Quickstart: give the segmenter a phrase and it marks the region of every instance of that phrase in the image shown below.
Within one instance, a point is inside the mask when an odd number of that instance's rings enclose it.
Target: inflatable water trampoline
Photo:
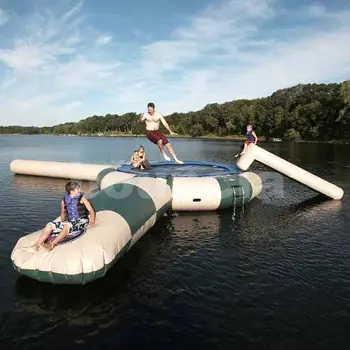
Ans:
[[[234,165],[213,162],[199,161],[187,161],[180,165],[172,162],[151,162],[151,170],[132,169],[129,164],[123,164],[115,170],[112,169],[102,172],[103,178],[101,179],[101,174],[98,175],[101,190],[113,184],[124,180],[126,176],[131,177],[156,178],[166,182],[169,186],[172,193],[171,209],[177,211],[201,211],[227,209],[232,207],[246,204],[258,195],[263,187],[259,176],[250,172],[242,172]]]
[[[110,165],[52,162],[29,160],[13,160],[9,166],[15,174],[42,176],[84,181],[95,181],[99,191],[88,197],[96,213],[96,224],[80,233],[75,233],[64,242],[58,245],[52,251],[41,247],[37,252],[33,247],[41,233],[42,229],[24,236],[18,240],[12,252],[11,257],[14,268],[18,273],[43,282],[67,284],[84,284],[103,277],[118,259],[124,255],[167,211],[201,211],[220,210],[245,205],[258,196],[262,189],[262,182],[258,174],[246,171],[255,159],[309,187],[334,199],[341,199],[344,191],[336,186],[254,145],[250,151],[238,159],[237,165],[199,161],[188,161],[181,165],[170,162],[151,162],[151,170],[132,169],[127,163],[114,167]]]

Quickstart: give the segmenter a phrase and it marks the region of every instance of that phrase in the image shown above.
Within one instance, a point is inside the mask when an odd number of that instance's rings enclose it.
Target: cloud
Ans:
[[[202,108],[208,103],[229,101],[239,98],[254,98],[268,95],[277,89],[301,83],[344,80],[349,77],[350,61],[350,46],[345,44],[350,41],[350,8],[337,11],[332,11],[320,5],[315,4],[311,6],[286,10],[274,1],[264,0],[231,0],[210,6],[201,13],[189,19],[187,24],[180,26],[174,30],[170,39],[156,41],[142,47],[142,53],[140,75],[149,85],[146,93],[140,89],[134,91],[136,96],[147,96],[146,100],[150,99],[159,101],[163,112],[186,111]],[[126,93],[124,103],[131,103],[130,95]]]
[[[104,45],[108,43],[112,40],[112,36],[108,35],[104,35],[106,36],[99,36],[97,39],[97,43],[100,45]]]
[[[6,24],[10,18],[10,15],[4,11],[4,10],[0,8],[0,26],[2,26]]]
[[[196,60],[204,60],[206,65],[210,65],[213,58],[217,59],[221,56],[226,59],[228,54],[236,51],[238,45],[252,36],[257,32],[259,23],[274,15],[272,9],[269,5],[270,1],[247,0],[223,1],[220,6],[212,5],[207,8],[204,12],[189,20],[189,24],[175,29],[173,35],[173,39],[169,40],[157,41],[143,47],[143,64],[145,69],[156,69],[157,73],[161,73],[164,70],[172,69],[179,64],[187,64]],[[157,52],[156,58],[152,53]]]
[[[5,79],[0,80],[0,101],[7,124],[16,120],[17,124],[30,125],[51,125],[85,117],[84,112],[88,113],[81,102],[77,103],[76,99],[83,100],[89,99],[91,94],[110,84],[110,79],[116,74],[118,67],[118,62],[104,58],[101,52],[97,53],[91,52],[95,30],[85,24],[85,18],[82,12],[82,2],[61,12],[54,12],[44,9],[40,12],[24,18],[24,27],[16,33],[11,44],[6,48],[0,48],[0,70],[2,61],[4,65]],[[107,43],[111,39],[101,36],[103,43]]]
[[[12,16],[7,22],[17,28],[10,41],[0,42],[0,101],[2,108],[2,124],[49,125],[80,119],[94,114],[121,113],[132,111],[143,112],[147,101],[154,101],[161,112],[168,113],[201,109],[208,103],[229,101],[239,98],[252,98],[266,96],[278,89],[300,83],[338,81],[349,78],[350,65],[350,7],[331,9],[317,3],[307,6],[284,7],[283,3],[272,0],[213,0],[211,4],[196,14],[185,17],[172,17],[170,23],[178,23],[174,28],[167,28],[167,36],[139,23],[138,28],[130,31],[129,35],[108,29],[105,23],[101,29],[101,19],[81,2],[64,10],[40,8],[40,12],[28,14],[24,17]],[[140,44],[137,39],[141,36],[148,39]],[[118,41],[112,39],[118,35]]]

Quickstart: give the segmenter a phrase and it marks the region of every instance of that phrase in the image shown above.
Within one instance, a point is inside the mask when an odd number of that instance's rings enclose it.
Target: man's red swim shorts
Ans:
[[[146,132],[146,136],[152,143],[157,144],[158,141],[161,140],[162,140],[163,145],[167,145],[165,144],[169,143],[167,139],[162,133],[157,130],[153,131],[148,131]]]

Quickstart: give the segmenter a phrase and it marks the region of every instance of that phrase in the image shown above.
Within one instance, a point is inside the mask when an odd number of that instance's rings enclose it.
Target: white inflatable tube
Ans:
[[[98,174],[105,169],[109,169],[116,170],[112,165],[86,164],[79,163],[59,162],[48,161],[26,160],[18,159],[12,161],[10,164],[10,168],[12,172],[17,174],[37,176],[60,178],[75,180],[96,181]]]
[[[104,177],[103,174],[99,175],[101,179],[99,185],[100,189],[103,189],[109,187],[109,186],[135,177],[135,175],[134,174],[118,172],[119,171],[108,172]]]
[[[271,153],[256,145],[251,144],[248,148],[246,153],[241,156],[237,161],[237,165],[241,170],[246,171],[252,163],[255,160],[268,166],[286,176],[314,190],[335,200],[339,200],[343,197],[344,193],[343,189],[289,162]]]
[[[256,173],[246,172],[241,174],[212,177],[170,177],[167,179],[158,178],[159,180],[169,184],[172,191],[172,200],[171,209],[177,211],[211,211],[229,208],[246,204],[259,195],[262,189],[262,183],[261,179]],[[101,181],[101,190],[113,184],[122,182],[126,183],[136,175],[118,171],[114,171],[105,175]]]
[[[163,181],[153,178],[143,178],[139,177],[110,186],[92,196],[90,200],[96,212],[96,223],[80,236],[73,240],[57,246],[50,251],[42,247],[37,251],[33,246],[41,234],[41,229],[19,239],[12,252],[11,259],[15,270],[19,273],[40,281],[58,284],[85,284],[104,276],[117,260],[137,242],[157,221],[170,207],[172,197],[170,187]]]
[[[244,205],[259,195],[262,189],[262,183],[260,177],[256,174],[249,172],[233,175],[199,177],[182,177],[156,178],[165,183],[168,183],[172,190],[173,201],[171,209],[179,211],[208,211],[224,209],[236,206]],[[117,171],[118,167],[114,168],[109,165],[104,165],[73,163],[26,160],[15,160],[11,162],[10,168],[14,173],[39,176],[96,181],[99,189],[104,189],[114,184],[120,183],[138,177],[136,174]]]

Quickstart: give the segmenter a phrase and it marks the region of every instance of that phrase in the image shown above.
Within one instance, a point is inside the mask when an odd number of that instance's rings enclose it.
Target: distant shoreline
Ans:
[[[35,134],[25,133],[5,133],[0,135],[7,135],[18,136],[22,135],[33,136],[60,136],[83,137],[106,137],[111,138],[126,137],[146,137],[145,134],[136,134],[122,133],[118,134],[108,133],[102,133],[80,134],[81,135],[73,134],[62,134],[40,133]],[[214,139],[221,140],[242,141],[246,139],[244,136],[235,135],[225,136],[208,135],[204,136],[198,136],[194,137],[190,135],[174,135],[174,136],[164,133],[165,136],[170,139],[209,139],[216,140]],[[261,141],[266,141],[262,136],[258,139]]]
[[[23,135],[32,136],[60,136],[83,137],[94,137],[117,138],[141,138],[146,138],[145,134],[136,134],[122,133],[118,134],[110,133],[98,133],[75,135],[77,134],[52,134],[40,133],[36,134],[22,133],[5,133],[0,135],[0,136],[4,135],[19,136]],[[244,136],[235,135],[223,136],[210,135],[200,136],[182,135],[172,136],[168,134],[165,134],[167,138],[172,139],[182,139],[205,140],[222,140],[242,142],[246,139]],[[316,143],[339,144],[350,144],[350,140],[311,140],[283,140],[279,142],[276,142],[271,139],[267,141],[264,137],[259,137],[258,135],[259,141],[257,142],[286,143]]]

